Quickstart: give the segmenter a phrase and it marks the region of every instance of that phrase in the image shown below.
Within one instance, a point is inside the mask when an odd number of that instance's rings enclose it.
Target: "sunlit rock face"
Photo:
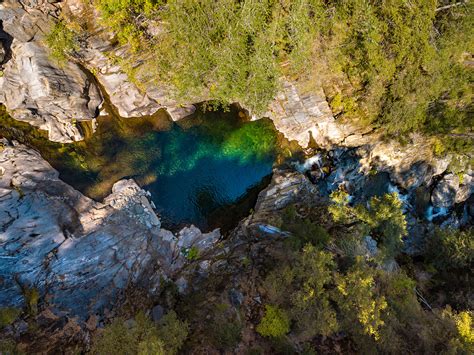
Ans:
[[[10,37],[12,42],[8,43],[11,54],[5,61],[3,65],[3,75],[0,79],[0,103],[4,104],[15,119],[25,121],[48,132],[51,140],[59,142],[70,142],[79,140],[84,137],[75,123],[79,120],[92,120],[97,114],[98,108],[102,101],[98,88],[87,76],[76,63],[69,62],[61,64],[51,59],[43,44],[44,32],[47,32],[54,14],[60,10],[52,4],[46,3],[30,7],[24,6],[19,2],[10,0],[0,4],[0,18],[3,24],[3,38]],[[3,40],[4,46],[7,41]]]
[[[211,248],[220,236],[218,231],[203,235],[198,229],[184,230],[177,235],[160,228],[159,221],[150,206],[149,201],[144,200],[146,193],[131,180],[120,181],[104,204],[92,200],[58,179],[58,173],[36,152],[22,145],[10,146],[5,140],[0,155],[0,261],[0,282],[2,291],[0,295],[0,307],[12,306],[21,307],[25,304],[25,293],[30,289],[38,289],[42,302],[70,314],[86,318],[90,314],[101,313],[119,300],[121,293],[128,287],[139,283],[151,292],[156,292],[161,278],[171,277],[186,261],[180,240],[184,239],[187,247],[195,246],[201,251]]]
[[[297,85],[286,80],[281,80],[282,89],[275,99],[271,102],[268,112],[263,115],[272,119],[277,129],[284,134],[287,139],[291,140],[295,140],[303,147],[307,147],[310,143],[311,137],[320,147],[328,147],[333,144],[339,144],[344,138],[343,133],[333,117],[331,110],[321,89],[317,92],[313,92],[304,94],[298,89]]]

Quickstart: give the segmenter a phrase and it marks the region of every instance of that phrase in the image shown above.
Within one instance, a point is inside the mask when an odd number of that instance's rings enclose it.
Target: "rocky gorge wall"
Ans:
[[[56,171],[33,149],[3,140],[0,154],[0,285],[0,306],[24,307],[26,289],[38,289],[42,302],[65,312],[85,318],[91,314],[102,312],[116,302],[130,285],[142,284],[151,294],[159,288],[161,277],[178,280],[183,289],[186,283],[180,274],[187,263],[186,251],[195,245],[202,253],[213,250],[220,236],[219,231],[203,234],[192,225],[175,234],[162,228],[145,192],[130,180],[116,182],[111,195],[101,202],[91,200],[60,180]],[[282,90],[271,104],[266,115],[273,120],[275,127],[289,139],[297,141],[303,149],[315,142],[324,151],[301,166],[295,165],[284,170],[275,170],[272,183],[261,194],[254,213],[239,226],[234,233],[243,236],[253,230],[267,236],[283,233],[273,223],[274,213],[295,202],[312,204],[319,199],[327,198],[327,190],[343,184],[356,199],[366,193],[372,175],[387,173],[385,184],[406,197],[411,235],[422,234],[420,228],[432,228],[433,214],[444,213],[443,223],[456,226],[472,222],[474,210],[470,197],[474,191],[472,166],[457,172],[449,168],[455,156],[435,157],[425,138],[413,134],[410,145],[403,145],[395,141],[384,141],[377,132],[338,121],[332,113],[322,88],[308,92],[302,89],[302,84],[282,78]],[[179,107],[167,96],[165,88],[149,87],[144,90],[131,83],[118,65],[111,62],[107,53],[123,54],[125,49],[113,46],[110,34],[98,27],[85,39],[74,60],[60,66],[52,60],[43,42],[44,36],[53,20],[63,11],[79,16],[84,10],[81,1],[7,0],[0,4],[1,36],[1,57],[0,100],[12,116],[49,132],[49,139],[64,143],[83,139],[83,134],[75,124],[76,120],[92,120],[99,115],[105,94],[122,118],[151,115],[164,106],[176,121],[193,111],[193,106]],[[421,214],[416,212],[413,200],[419,191],[427,201]],[[461,214],[450,213],[458,206],[462,210]],[[208,264],[204,259],[201,269],[205,270]],[[323,166],[331,167],[321,174]],[[417,245],[412,243],[414,253]]]

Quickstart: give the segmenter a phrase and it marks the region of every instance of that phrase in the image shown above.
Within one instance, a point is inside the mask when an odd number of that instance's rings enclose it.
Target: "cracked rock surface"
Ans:
[[[0,103],[4,104],[13,118],[27,122],[48,132],[49,140],[66,143],[83,139],[83,135],[76,125],[77,120],[91,120],[96,117],[102,99],[98,88],[87,76],[78,65],[72,62],[61,64],[50,58],[49,54],[43,43],[45,33],[59,11],[55,5],[48,2],[37,4],[24,4],[15,0],[7,0],[0,5],[0,19],[3,25],[2,33],[13,38],[11,45],[11,56],[3,65],[3,75],[0,79]]]

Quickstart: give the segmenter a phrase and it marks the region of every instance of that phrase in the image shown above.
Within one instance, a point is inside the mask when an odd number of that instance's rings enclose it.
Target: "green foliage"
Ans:
[[[21,313],[21,310],[16,308],[10,307],[6,307],[4,308],[0,308],[0,330],[4,327],[13,323]]]
[[[449,353],[468,354],[472,354],[474,351],[474,337],[473,316],[471,311],[465,311],[457,312],[452,310],[448,305],[446,308],[439,313],[439,317],[446,323],[451,323],[452,327],[449,331],[455,334],[448,341],[447,348]]]
[[[420,304],[415,292],[416,282],[408,277],[403,271],[394,271],[388,272],[374,266],[372,262],[360,257],[348,268],[336,257],[330,253],[317,250],[314,246],[308,244],[304,249],[292,253],[288,262],[277,261],[277,266],[266,278],[264,285],[267,302],[286,312],[292,325],[290,339],[295,339],[301,346],[312,344],[316,337],[346,334],[347,339],[354,345],[358,353],[472,353],[472,315],[468,312],[452,312],[449,307],[444,309],[425,310]]]
[[[77,35],[74,31],[69,28],[63,20],[60,20],[53,25],[52,28],[45,38],[45,42],[51,51],[51,56],[60,63],[64,63],[71,54],[79,48],[77,37]]]
[[[351,222],[355,218],[353,209],[348,206],[349,202],[349,193],[339,189],[332,192],[330,196],[332,203],[328,208],[328,210],[332,216],[334,221],[337,222],[346,224]]]
[[[354,333],[360,336],[368,335],[376,341],[380,339],[380,329],[384,324],[382,317],[384,311],[387,307],[387,302],[383,296],[378,298],[375,287],[375,274],[374,270],[368,267],[359,259],[353,267],[344,275],[336,275],[335,281],[336,285],[336,290],[334,293],[334,297],[340,310],[345,315],[345,326]]]
[[[461,341],[474,352],[474,325],[472,313],[467,311],[463,311],[455,316],[456,327],[458,331]]]
[[[216,2],[210,1],[177,0],[167,1],[135,0],[96,0],[95,4],[100,11],[104,23],[114,29],[120,43],[130,45],[132,52],[140,52],[140,57],[150,59],[138,75],[141,81],[157,80],[170,86],[178,99],[189,102],[202,101],[202,97],[210,97],[219,102],[226,104],[237,101],[253,111],[261,113],[266,110],[268,102],[275,96],[282,71],[281,62],[289,62],[292,70],[296,71],[305,66],[311,56],[319,15],[322,11],[321,0],[276,1],[272,0],[225,0]],[[144,22],[136,19],[141,16],[150,19],[159,19],[160,33],[153,37],[146,35]]]
[[[10,355],[23,354],[23,352],[18,351],[17,347],[14,341],[10,339],[0,339],[0,352],[1,354]]]
[[[463,231],[456,229],[442,229],[440,228],[435,231],[434,235],[428,238],[426,249],[426,255],[428,262],[431,262],[439,271],[455,269],[471,268],[474,261],[474,230],[471,228],[467,230]]]
[[[342,1],[329,1],[334,7],[335,14],[325,38],[330,44],[323,51],[323,55],[328,58],[331,68],[346,75],[351,85],[351,89],[342,94],[355,100],[355,111],[343,113],[348,117],[355,116],[362,117],[368,122],[375,122],[384,126],[388,132],[396,134],[419,130],[432,134],[445,134],[451,132],[469,132],[472,126],[472,85],[473,69],[464,63],[465,53],[471,53],[473,46],[473,20],[471,3],[444,11],[436,12],[437,0],[419,0],[408,2],[393,0],[380,2],[360,0]],[[445,140],[446,148],[453,150],[459,139]],[[343,99],[339,98],[334,102],[341,103]]]
[[[319,251],[310,245],[306,245],[301,256],[294,269],[294,277],[293,284],[300,285],[297,289],[290,297],[292,305],[291,310],[292,318],[297,326],[302,337],[308,339],[317,335],[328,336],[332,334],[338,329],[338,325],[335,312],[330,306],[327,289],[332,280],[332,271],[334,264],[331,254],[325,252]]]
[[[289,332],[290,328],[290,321],[285,311],[275,306],[269,305],[265,305],[265,314],[261,321],[258,325],[256,329],[259,334],[266,337],[278,338],[283,336]]]
[[[227,349],[232,349],[238,344],[241,339],[241,335],[242,327],[240,323],[236,321],[231,321],[229,322],[221,323],[220,326],[215,328],[215,332],[213,336],[216,341],[218,348]]]
[[[40,297],[38,289],[34,288],[26,288],[24,291],[24,295],[28,312],[28,313],[32,315],[36,315],[38,311],[38,307],[39,297]]]
[[[361,236],[368,232],[380,243],[386,256],[388,257],[395,256],[399,251],[402,245],[402,238],[407,234],[405,217],[402,210],[402,203],[396,193],[387,193],[381,197],[375,196],[370,199],[368,208],[362,205],[358,205],[354,207],[348,206],[348,194],[340,190],[336,190],[330,195],[333,202],[328,208],[335,222],[346,224],[360,223]]]
[[[325,245],[329,241],[330,237],[327,231],[317,223],[313,222],[308,218],[303,218],[299,216],[294,205],[289,205],[284,211],[282,218],[282,224],[281,228],[291,233],[294,238],[296,238],[295,242],[297,249],[308,243],[321,247]]]
[[[369,209],[364,209],[358,206],[357,210],[357,214],[360,220],[366,223],[372,230],[376,239],[382,244],[385,252],[388,256],[393,256],[398,253],[402,245],[402,237],[406,236],[407,232],[407,224],[402,209],[402,203],[396,193],[385,194],[381,197],[374,197],[369,200]]]
[[[472,130],[472,90],[473,70],[467,63],[467,54],[472,52],[474,37],[472,10],[474,6],[471,2],[445,10],[436,12],[437,0],[398,1],[354,0],[280,0],[228,0],[218,1],[168,0],[93,0],[101,15],[101,22],[112,29],[120,43],[130,47],[130,57],[120,59],[121,65],[134,81],[141,85],[156,81],[168,86],[178,100],[185,102],[198,102],[211,98],[222,104],[238,102],[258,114],[263,113],[279,88],[279,78],[284,75],[310,78],[314,69],[312,59],[329,64],[326,75],[339,81],[337,93],[331,100],[332,109],[348,118],[383,126],[389,134],[397,135],[417,130],[443,138],[444,150],[469,151],[473,144],[471,137],[461,135]],[[148,31],[151,22],[154,31]]]
[[[329,336],[339,329],[335,310],[331,307],[329,296],[333,281],[333,271],[335,264],[330,253],[319,251],[314,245],[308,244],[300,251],[296,252],[294,262],[278,268],[267,277],[264,283],[269,302],[285,309],[295,327],[295,331],[301,339],[308,340],[317,335]]]
[[[195,260],[199,258],[199,250],[196,246],[192,246],[189,250],[186,251],[185,255],[187,259],[191,261]]]
[[[155,354],[175,354],[182,345],[188,334],[188,324],[179,320],[174,312],[170,312],[164,316],[158,327],[142,313],[139,313],[132,324],[128,324],[121,320],[116,320],[106,327],[102,333],[95,340],[93,347],[92,352],[98,354],[144,354],[148,355]]]
[[[170,311],[164,316],[159,325],[158,331],[158,335],[163,341],[168,352],[169,353],[177,353],[183,344],[186,339],[188,335],[189,329],[187,322],[179,320],[176,313],[174,311]]]

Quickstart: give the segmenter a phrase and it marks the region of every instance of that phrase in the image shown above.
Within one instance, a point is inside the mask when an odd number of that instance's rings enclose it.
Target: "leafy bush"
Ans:
[[[313,222],[308,218],[302,218],[297,213],[294,205],[289,205],[284,211],[282,218],[282,223],[281,228],[286,231],[290,232],[295,239],[295,245],[298,249],[308,243],[320,247],[325,245],[329,241],[330,237],[327,231],[317,223]]]
[[[216,343],[216,346],[221,349],[232,349],[238,344],[241,339],[242,325],[237,321],[220,321],[213,329],[214,333],[213,338]]]
[[[384,297],[378,297],[375,287],[375,275],[374,270],[370,269],[359,259],[356,264],[344,275],[337,275],[335,280],[336,284],[336,289],[334,293],[334,297],[340,310],[344,314],[345,320],[345,326],[358,336],[368,335],[376,340],[380,340],[380,329],[384,324],[382,317],[383,312],[387,307],[387,303]]]
[[[24,295],[26,302],[28,312],[32,315],[36,315],[38,311],[38,304],[40,296],[39,293],[38,289],[34,288],[26,288],[24,291]]]
[[[434,235],[428,238],[426,248],[426,255],[429,262],[433,263],[436,268],[440,270],[458,269],[471,268],[474,261],[474,230],[471,228],[465,231],[461,231],[456,229],[440,229],[440,228],[435,231]]]
[[[192,246],[189,250],[185,251],[185,256],[188,260],[192,261],[198,259],[199,257],[199,250],[196,246]]]
[[[95,4],[101,14],[101,22],[112,29],[120,43],[131,47],[131,57],[119,60],[125,71],[138,83],[158,82],[169,87],[181,102],[197,102],[210,99],[225,104],[237,101],[257,114],[263,114],[279,89],[279,78],[284,75],[314,80],[315,68],[313,60],[319,63],[326,77],[337,83],[336,93],[330,101],[335,111],[347,118],[383,126],[387,133],[395,135],[416,130],[447,139],[442,140],[445,150],[468,151],[472,146],[472,89],[473,71],[467,63],[466,54],[471,52],[473,41],[474,4],[470,2],[441,11],[436,11],[437,0],[390,1],[360,0],[296,0],[292,1],[252,0],[195,1],[191,0],[94,0]],[[64,33],[59,48],[71,49],[70,33]],[[135,66],[136,61],[143,63],[140,67]],[[148,31],[150,22],[154,31]]]
[[[4,327],[13,323],[21,313],[21,310],[11,307],[7,307],[3,308],[0,308],[0,330]]]
[[[95,339],[92,352],[98,354],[172,354],[176,353],[182,345],[186,338],[188,333],[188,324],[179,320],[174,312],[169,312],[157,326],[142,313],[139,313],[135,318],[134,322],[130,325],[119,319],[114,321],[104,329],[102,333]]]
[[[262,113],[267,109],[268,102],[275,96],[278,86],[278,79],[282,74],[281,62],[288,61],[294,71],[307,65],[307,60],[311,57],[313,40],[317,26],[317,13],[321,12],[320,0],[277,1],[269,0],[236,0],[210,1],[174,0],[165,2],[146,0],[96,0],[95,3],[102,15],[103,21],[117,33],[118,40],[123,44],[129,44],[133,52],[140,52],[140,58],[151,58],[140,75],[140,81],[157,80],[172,87],[178,99],[197,102],[207,97],[226,104],[236,101],[255,112]],[[145,16],[158,21],[159,35],[151,37],[144,33],[144,23],[136,19]]]
[[[333,202],[328,209],[333,217],[334,221],[348,225],[353,225],[359,222],[360,238],[370,232],[373,237],[380,242],[386,257],[393,257],[399,252],[403,242],[402,239],[407,233],[407,224],[402,209],[402,203],[396,193],[388,193],[380,197],[376,195],[370,199],[368,204],[368,208],[362,205],[358,205],[354,207],[348,206],[348,194],[340,190],[336,190],[330,195]]]
[[[75,32],[69,28],[63,20],[60,20],[53,25],[51,30],[46,36],[45,41],[47,45],[51,51],[51,56],[59,62],[62,63],[66,61],[68,56],[72,54],[76,50],[79,48],[77,40],[77,36]]]
[[[261,321],[256,329],[259,334],[266,337],[278,338],[283,336],[289,332],[290,328],[290,321],[286,313],[281,309],[275,306],[269,305],[265,305],[265,314]]]

